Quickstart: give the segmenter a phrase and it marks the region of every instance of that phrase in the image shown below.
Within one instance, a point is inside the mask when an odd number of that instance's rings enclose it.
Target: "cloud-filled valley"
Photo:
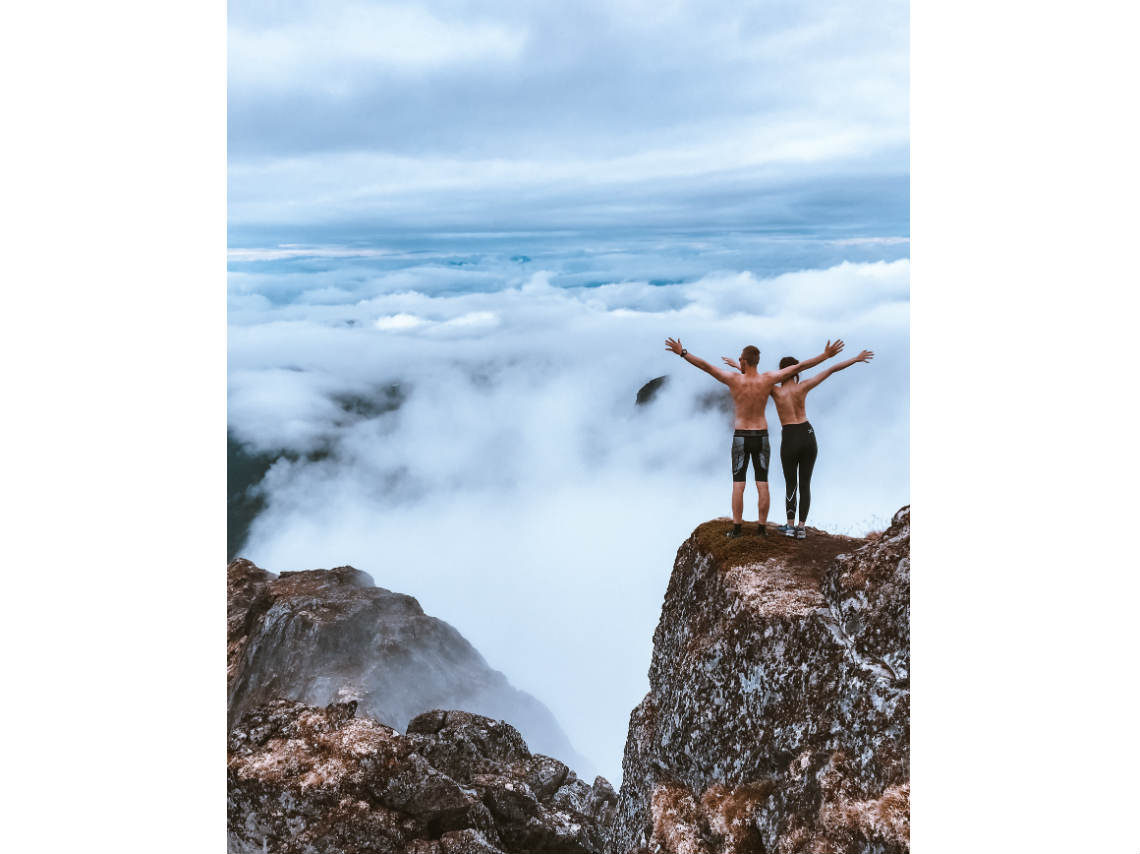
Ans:
[[[698,522],[728,513],[730,420],[716,400],[722,386],[663,349],[669,334],[711,362],[756,343],[763,368],[773,368],[782,355],[814,356],[829,338],[844,337],[848,355],[870,346],[877,359],[837,375],[811,394],[808,411],[821,440],[810,523],[857,534],[879,526],[908,499],[908,264],[905,244],[890,242],[838,249],[882,258],[766,275],[719,265],[739,255],[730,241],[694,240],[677,282],[653,278],[677,260],[675,245],[623,251],[615,245],[559,253],[533,242],[514,253],[330,247],[236,248],[230,257],[229,428],[234,443],[272,463],[253,490],[261,504],[241,554],[274,571],[352,564],[372,574],[379,585],[417,596],[427,611],[455,625],[497,669],[552,708],[574,744],[612,779],[618,778],[627,714],[643,693],[652,631],[676,547]],[[776,413],[769,407],[773,435],[773,522],[782,515]],[[669,378],[647,405],[634,405],[639,387],[659,375]],[[745,518],[755,518],[754,492],[748,492]]]

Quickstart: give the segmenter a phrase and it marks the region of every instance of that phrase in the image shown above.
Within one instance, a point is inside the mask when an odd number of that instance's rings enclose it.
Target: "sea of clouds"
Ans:
[[[665,336],[680,337],[688,349],[714,363],[755,343],[767,370],[788,354],[807,359],[839,336],[848,343],[841,359],[870,347],[877,357],[834,376],[810,395],[807,409],[820,441],[810,524],[856,535],[881,527],[908,500],[908,248],[905,240],[833,241],[814,250],[815,268],[776,271],[775,256],[794,268],[795,246],[742,251],[731,241],[697,240],[577,248],[476,252],[357,246],[233,248],[229,292],[229,429],[251,451],[298,451],[302,456],[276,461],[261,485],[267,504],[240,553],[273,572],[351,564],[372,574],[378,585],[416,596],[427,612],[456,626],[494,666],[550,707],[577,748],[616,783],[630,711],[645,693],[652,636],[676,549],[698,523],[729,513],[731,420],[701,398],[720,384],[663,349]],[[772,522],[783,516],[775,407],[769,407],[773,439]],[[634,406],[636,392],[650,378],[670,377],[649,406]],[[399,402],[396,408],[343,405],[361,399]],[[757,518],[750,485],[744,518]]]

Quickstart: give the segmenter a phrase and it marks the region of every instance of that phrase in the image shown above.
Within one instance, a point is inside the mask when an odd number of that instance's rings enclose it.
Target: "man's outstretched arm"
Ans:
[[[874,356],[873,352],[869,350],[864,350],[857,356],[840,363],[836,363],[818,374],[803,381],[802,384],[806,391],[818,385],[834,373],[845,369],[858,362],[869,362]]]
[[[666,348],[680,356],[686,361],[706,372],[722,383],[729,384],[734,376],[728,372],[717,368],[700,358],[686,351],[678,339],[666,338]]]
[[[837,339],[834,343],[829,340],[821,354],[780,370],[771,372],[777,382],[781,382],[801,372],[817,365],[827,359],[835,356],[843,349],[845,345],[842,339]]]

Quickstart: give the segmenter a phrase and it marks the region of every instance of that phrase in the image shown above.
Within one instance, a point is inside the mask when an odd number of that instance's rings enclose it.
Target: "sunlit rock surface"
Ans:
[[[230,731],[228,743],[228,839],[230,852],[321,852],[325,854],[360,854],[364,852],[405,852],[419,854],[469,854],[505,852],[599,852],[616,805],[616,793],[601,776],[589,786],[556,758],[531,753],[519,732],[506,723],[460,711],[433,710],[411,720],[405,735],[371,718],[356,716],[356,703],[331,704],[324,708],[278,699],[248,711]]]
[[[608,852],[707,852],[896,852],[909,850],[909,509],[896,512],[889,529],[878,537],[855,541],[810,529],[807,541],[751,536],[726,540],[727,520],[699,526],[678,552],[654,640],[649,693],[631,714],[617,817],[607,843]]]
[[[573,749],[551,712],[534,697],[511,686],[503,674],[491,668],[474,647],[446,622],[425,614],[415,598],[374,586],[371,576],[349,566],[274,575],[239,557],[228,565],[228,685],[229,725],[233,725],[245,711],[265,701],[283,698],[318,705],[355,700],[361,713],[402,731],[413,717],[431,709],[455,708],[511,722],[537,751],[551,755],[592,776],[595,769]]]

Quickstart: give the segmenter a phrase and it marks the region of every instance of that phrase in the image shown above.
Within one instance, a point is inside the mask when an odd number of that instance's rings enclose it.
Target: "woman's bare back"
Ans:
[[[787,425],[807,422],[806,409],[806,399],[807,393],[810,389],[802,387],[802,383],[790,380],[780,385],[775,385],[771,391],[771,396],[775,404],[781,425]]]

